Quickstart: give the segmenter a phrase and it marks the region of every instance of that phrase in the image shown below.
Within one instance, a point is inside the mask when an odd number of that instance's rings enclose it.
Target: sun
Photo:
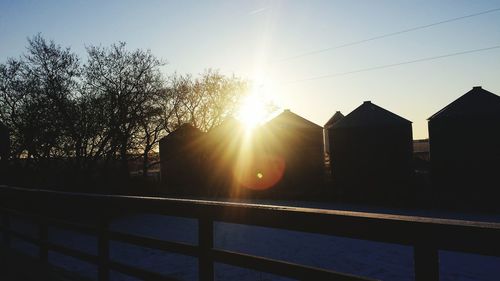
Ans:
[[[241,104],[237,114],[237,118],[242,122],[247,129],[252,129],[256,127],[264,122],[266,117],[266,103],[264,99],[256,94],[250,94],[246,96]]]

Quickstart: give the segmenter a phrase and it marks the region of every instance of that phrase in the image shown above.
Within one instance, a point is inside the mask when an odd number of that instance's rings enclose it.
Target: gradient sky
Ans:
[[[64,46],[68,46],[85,58],[85,45],[105,45],[124,40],[130,48],[150,49],[155,55],[166,60],[165,73],[199,73],[208,68],[218,69],[223,73],[236,75],[256,82],[263,93],[271,98],[282,108],[287,108],[322,126],[337,109],[347,114],[367,99],[413,122],[414,139],[427,137],[427,123],[426,118],[477,85],[500,95],[500,48],[491,50],[371,71],[308,81],[299,81],[307,78],[356,70],[500,45],[500,11],[493,12],[361,44],[295,59],[281,60],[302,53],[344,44],[410,28],[493,9],[500,8],[500,1],[443,0],[439,1],[368,1],[179,1],[38,1],[0,0],[0,63],[10,57],[17,57],[25,50],[26,38],[41,32],[43,36]]]

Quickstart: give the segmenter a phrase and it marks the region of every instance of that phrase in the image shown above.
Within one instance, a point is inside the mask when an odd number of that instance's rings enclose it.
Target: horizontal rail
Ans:
[[[388,243],[414,246],[415,272],[417,280],[439,280],[439,275],[437,250],[446,250],[494,256],[500,256],[500,223],[493,223],[357,212],[222,202],[180,199],[72,193],[42,190],[31,190],[20,188],[0,186],[0,207],[37,215],[33,217],[35,222],[40,223],[42,216],[44,223],[80,232],[99,235],[99,241],[104,241],[99,252],[100,280],[107,280],[107,269],[121,269],[136,277],[145,278],[148,271],[108,260],[108,240],[112,240],[199,258],[200,280],[213,280],[213,262],[219,262],[299,279],[331,280],[369,280],[369,279],[292,263],[221,250],[213,248],[213,221],[268,227],[287,230],[330,235]],[[121,214],[122,210],[134,213],[150,213],[199,219],[199,245],[167,241],[109,230],[106,226],[90,226],[66,221],[79,214],[83,209],[87,216],[97,218],[104,216],[110,219]],[[148,280],[169,280],[161,274],[152,273]],[[55,248],[77,257],[78,252],[72,252],[61,246]],[[9,221],[4,216],[4,226],[8,227]],[[47,248],[55,249],[50,243]],[[83,259],[90,257],[83,254]]]
[[[109,261],[108,265],[111,269],[137,278],[141,278],[145,280],[164,280],[162,281],[177,280],[172,278],[156,273],[145,270],[138,267],[128,265],[113,261]],[[79,259],[83,261],[97,265],[99,262],[99,257],[79,250],[74,249],[58,244],[51,242],[47,243],[47,248],[52,251]],[[6,230],[15,238],[20,239],[33,244],[39,244],[41,240],[19,232],[11,230]],[[147,247],[148,243],[147,242],[143,244],[139,243],[134,244]],[[126,239],[122,239],[130,243],[130,241],[135,239],[129,239],[130,237]],[[0,228],[3,233],[4,228]],[[136,238],[141,238],[139,237],[133,237]]]
[[[98,229],[94,226],[86,225],[77,223],[69,222],[64,221],[57,219],[46,218],[46,223],[51,226],[54,227],[61,228],[67,230],[78,232],[84,234],[91,235],[95,235],[98,233]]]
[[[232,252],[231,251],[219,250],[215,249],[211,251],[214,259],[216,261],[232,265],[270,273],[301,280],[325,280],[348,281],[373,280],[368,278],[345,274],[318,268],[301,265],[293,263],[275,260],[251,255]]]
[[[185,243],[168,241],[156,239],[148,237],[129,234],[111,231],[109,233],[109,238],[116,241],[123,242],[131,244],[138,246],[170,252],[195,257],[199,256],[199,250],[197,246]]]
[[[11,236],[15,238],[20,239],[33,244],[37,244],[39,243],[39,239],[28,235],[23,233],[18,232],[10,229],[6,230],[7,229],[2,228],[2,231],[3,233],[8,232]]]
[[[314,280],[337,280],[342,281],[375,280],[358,277],[317,268],[305,266],[293,263],[227,251],[211,249],[211,255],[214,261],[251,269],[303,280],[310,278]],[[166,241],[152,238],[111,231],[109,236],[111,240],[128,243],[134,245],[176,253],[195,257],[199,255],[199,251],[197,246],[183,243]],[[114,262],[109,262],[109,267],[114,270],[140,278],[147,280],[171,280],[160,274],[152,273],[136,267]],[[89,263],[98,264],[98,257],[91,254],[54,243],[48,243],[48,249],[59,253],[78,258]],[[14,237],[22,239],[34,244],[40,243],[38,239],[10,230]]]
[[[124,274],[143,279],[143,280],[160,281],[178,281],[177,279],[166,276],[159,273],[149,271],[136,267],[127,265],[122,263],[111,261],[108,264],[109,268],[116,271],[120,272]]]
[[[98,256],[87,253],[86,252],[70,248],[69,247],[58,244],[52,242],[48,242],[47,245],[48,249],[65,255],[74,257],[89,263],[96,264],[98,263]]]
[[[30,214],[13,209],[0,208],[2,210],[16,217],[30,221],[34,223],[39,223],[42,219],[48,224],[54,227],[57,227],[82,233],[84,234],[93,235],[97,234],[98,230],[96,226],[89,225],[80,223],[70,222],[60,219],[49,217],[43,217],[43,218],[39,215]]]
[[[91,263],[97,264],[97,256],[78,250],[73,249],[62,245],[51,242],[47,242],[48,249],[66,255],[78,258],[84,261]],[[13,237],[18,239],[23,240],[32,244],[39,245],[41,241],[37,238],[35,238],[26,234],[15,231],[10,229],[8,230],[2,228],[0,229],[3,233],[7,232]]]

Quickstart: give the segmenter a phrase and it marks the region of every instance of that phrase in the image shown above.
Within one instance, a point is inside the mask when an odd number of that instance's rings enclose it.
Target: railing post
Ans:
[[[98,224],[98,255],[99,259],[98,272],[98,281],[109,281],[109,234],[108,230],[109,222],[108,218],[101,218]]]
[[[414,259],[415,281],[439,281],[439,256],[438,249],[435,247],[421,243],[414,245]]]
[[[211,251],[213,248],[213,222],[210,218],[203,217],[199,218],[198,229],[198,243],[200,250],[200,254],[198,263],[199,265],[199,280],[204,281],[214,281],[214,266],[213,259],[211,255]]]
[[[43,218],[39,220],[39,256],[40,260],[44,262],[48,262],[48,227],[44,219]]]
[[[10,227],[10,218],[7,211],[4,211],[2,215],[3,234],[3,241],[6,247],[10,247],[11,242]]]

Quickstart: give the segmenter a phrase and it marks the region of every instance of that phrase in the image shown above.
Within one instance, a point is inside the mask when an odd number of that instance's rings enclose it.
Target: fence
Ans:
[[[149,248],[157,249],[198,258],[199,280],[213,280],[215,262],[266,272],[301,280],[372,280],[367,278],[261,257],[214,248],[214,222],[224,222],[267,227],[289,230],[413,246],[415,278],[418,281],[428,281],[439,280],[439,250],[446,250],[494,256],[500,256],[500,224],[368,213],[245,204],[179,199],[70,193],[0,186],[0,206],[2,213],[2,228],[4,244],[9,245],[12,236],[36,244],[39,248],[39,258],[43,261],[48,262],[48,251],[54,251],[98,265],[98,280],[108,280],[110,269],[145,280],[172,280],[163,275],[111,260],[109,254],[109,241],[112,240]],[[133,213],[149,213],[198,219],[198,245],[162,240],[114,231],[107,226],[114,217],[125,214],[123,210]],[[48,226],[62,228],[98,236],[98,247],[97,256],[51,242],[48,238]],[[30,219],[38,225],[39,232],[36,238],[17,232],[10,227],[10,217],[22,217]],[[82,215],[88,218],[93,218],[92,223],[77,222],[74,218]]]

